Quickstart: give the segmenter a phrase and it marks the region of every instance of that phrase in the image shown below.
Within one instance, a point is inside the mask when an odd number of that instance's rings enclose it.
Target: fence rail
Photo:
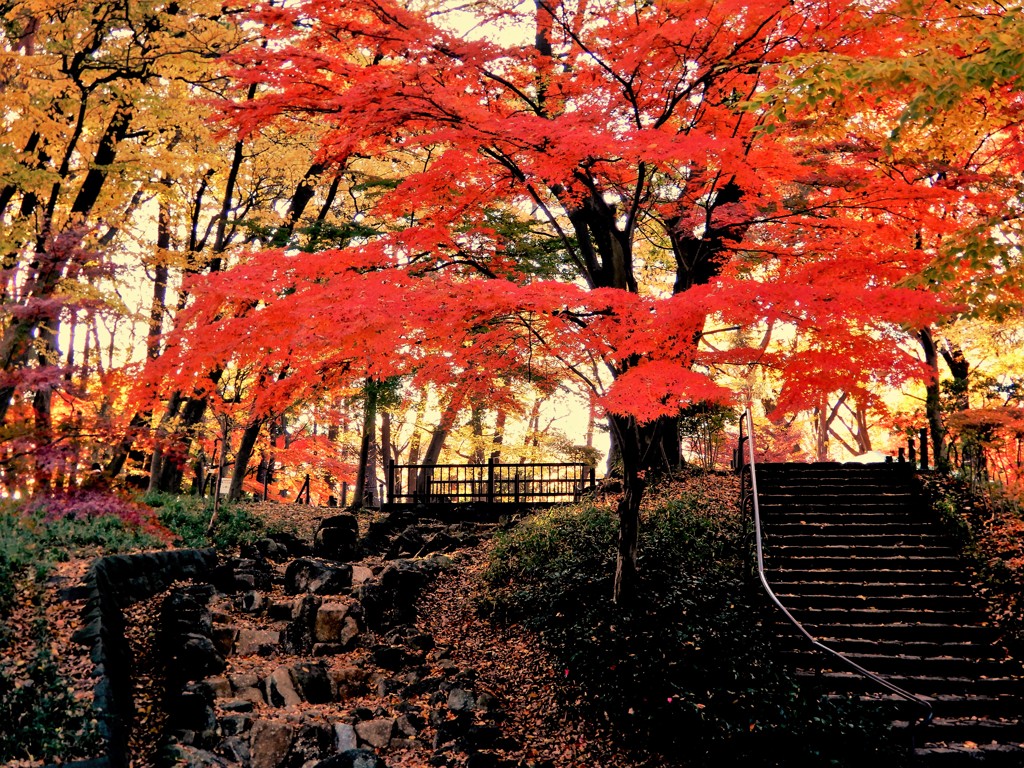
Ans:
[[[492,460],[485,464],[452,464],[418,465],[389,463],[387,473],[387,499],[389,503],[432,503],[445,502],[458,503],[475,502],[521,504],[578,501],[583,494],[596,489],[596,474],[594,468],[582,463],[552,463],[502,464]],[[400,482],[403,475],[416,477],[415,482],[403,489]]]

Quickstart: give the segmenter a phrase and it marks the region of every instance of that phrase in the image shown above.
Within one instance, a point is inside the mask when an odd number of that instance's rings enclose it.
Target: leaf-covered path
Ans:
[[[441,574],[433,590],[424,598],[419,607],[421,629],[433,635],[440,644],[450,646],[453,659],[460,665],[476,670],[478,689],[490,692],[502,702],[508,718],[502,725],[505,734],[519,742],[521,749],[508,755],[509,759],[559,768],[604,768],[651,764],[613,748],[610,738],[583,718],[573,705],[571,671],[558,668],[539,644],[537,637],[518,627],[500,627],[478,616],[475,607],[480,574],[484,567],[491,541],[463,552],[451,569]]]

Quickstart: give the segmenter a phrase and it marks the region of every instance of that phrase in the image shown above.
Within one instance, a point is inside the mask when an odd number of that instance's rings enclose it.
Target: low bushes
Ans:
[[[642,594],[629,606],[611,604],[616,520],[611,510],[599,507],[572,507],[537,514],[497,538],[486,575],[480,610],[497,621],[520,623],[536,633],[564,667],[566,701],[582,700],[588,715],[606,721],[628,741],[677,765],[859,765],[885,753],[888,766],[897,750],[888,743],[884,722],[852,700],[823,700],[801,687],[777,658],[760,599],[743,576],[747,562],[741,521],[734,510],[706,504],[701,496],[682,491],[660,495],[675,499],[647,512],[642,527]]]

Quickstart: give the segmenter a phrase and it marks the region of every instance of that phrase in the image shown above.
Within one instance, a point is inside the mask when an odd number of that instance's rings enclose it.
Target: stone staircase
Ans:
[[[765,538],[767,576],[780,600],[814,637],[869,670],[933,704],[933,723],[912,728],[914,762],[930,766],[991,765],[1024,767],[1024,681],[1017,663],[1007,658],[992,627],[986,625],[981,600],[973,594],[957,551],[947,543],[918,493],[907,464],[848,465],[823,463],[815,464],[762,464],[758,466],[759,501]],[[810,646],[783,618],[779,630],[792,637],[790,656],[801,674],[813,678],[825,695],[857,694],[891,708],[894,721],[907,723],[919,713],[915,707]]]

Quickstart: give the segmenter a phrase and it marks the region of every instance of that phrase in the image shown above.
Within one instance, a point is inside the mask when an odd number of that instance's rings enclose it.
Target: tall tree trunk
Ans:
[[[417,465],[420,459],[421,437],[424,427],[423,422],[426,410],[428,396],[425,390],[421,395],[416,407],[412,434],[409,443],[408,464],[406,484],[407,492],[413,492],[417,487]]]
[[[501,450],[503,445],[507,414],[504,408],[499,407],[496,416],[493,444],[494,449],[491,455],[495,462],[501,462]]]
[[[483,464],[486,460],[484,448],[483,420],[484,416],[484,409],[476,403],[472,403],[471,408],[470,424],[472,435],[472,442],[470,458],[470,463],[479,464]]]
[[[925,363],[930,373],[930,377],[926,383],[926,396],[925,400],[926,416],[931,437],[933,456],[937,467],[944,470],[948,468],[948,451],[941,411],[939,370],[938,365],[938,353],[931,328],[925,327],[919,332],[918,336],[925,358]]]
[[[640,505],[646,485],[641,475],[643,469],[645,448],[650,446],[655,440],[644,440],[642,430],[633,418],[614,415],[609,416],[609,424],[619,446],[622,460],[624,493],[617,507],[619,521],[617,543],[617,553],[613,594],[615,604],[626,605],[634,599],[639,589],[639,576],[637,566],[639,543],[639,527]]]
[[[375,474],[376,446],[377,385],[373,380],[368,378],[364,385],[364,415],[359,460],[355,491],[354,507],[359,510],[365,505],[373,506],[376,482]]]
[[[231,482],[228,494],[229,501],[237,501],[241,498],[243,482],[261,429],[266,420],[254,417],[244,430],[237,450],[232,472]]]
[[[421,492],[426,491],[428,472],[426,468],[437,464],[445,442],[455,422],[462,405],[464,397],[460,390],[456,390],[449,399],[442,413],[440,421],[433,432],[424,454],[422,463],[424,468],[418,475],[416,483],[416,489]]]
[[[382,414],[381,422],[380,457],[384,477],[389,479],[390,463],[393,457],[391,413],[389,410],[384,410]]]

